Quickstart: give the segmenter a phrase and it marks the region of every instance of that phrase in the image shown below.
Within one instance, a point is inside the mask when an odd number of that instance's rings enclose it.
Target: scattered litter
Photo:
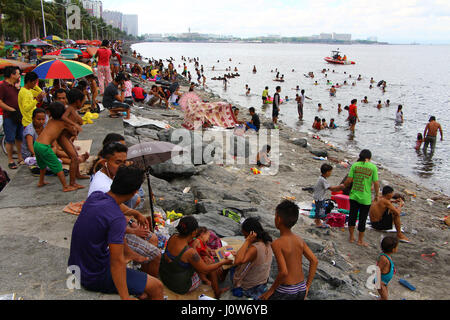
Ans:
[[[261,171],[256,168],[254,168],[254,167],[250,169],[254,175],[261,174]]]
[[[444,242],[443,245],[447,245],[448,243],[449,242]]]
[[[401,279],[400,278],[399,283],[402,285],[412,291],[414,291],[417,289],[407,281],[403,279]]]
[[[48,241],[46,240],[40,240],[37,242],[42,243],[48,243]]]
[[[370,295],[376,298],[379,298],[379,296],[371,292],[369,292]]]
[[[411,276],[410,274],[407,274],[403,277],[408,278],[412,277]]]
[[[282,198],[286,200],[295,201],[296,199],[296,197],[294,196],[283,196]]]
[[[414,192],[407,189],[405,189],[402,191],[408,195],[415,197],[416,197],[416,194]]]
[[[433,257],[437,254],[434,252],[430,254],[421,254],[421,257],[427,261],[431,261],[430,262],[432,261],[432,257]]]
[[[320,157],[314,156],[313,159],[318,160],[324,161],[327,160],[327,157]]]
[[[19,273],[19,276],[22,276],[22,273]]]
[[[215,299],[204,294],[200,294],[202,295],[199,295],[198,300],[218,300],[216,299]]]
[[[159,200],[161,201],[166,200],[162,197],[160,197]]]
[[[447,209],[450,209],[450,203],[447,207]]]
[[[356,274],[360,273],[360,270],[353,270],[353,273]]]
[[[4,300],[23,300],[23,297],[18,297],[16,293],[12,293],[10,294],[6,294],[0,295],[0,301],[2,300],[6,301]]]
[[[331,260],[331,263],[334,267],[336,264],[337,263],[333,260]]]
[[[64,240],[67,240],[67,237],[64,237]]]
[[[189,192],[191,188],[190,187],[186,187],[183,191],[183,193],[188,193]]]
[[[433,205],[434,200],[430,199],[426,199],[427,203],[431,206]]]
[[[418,233],[417,230],[413,229],[411,232],[411,234],[415,235],[416,234]]]

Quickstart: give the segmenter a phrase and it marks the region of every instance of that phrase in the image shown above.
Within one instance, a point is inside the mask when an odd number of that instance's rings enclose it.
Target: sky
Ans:
[[[275,35],[288,36],[309,36],[322,33],[352,33],[352,39],[365,39],[374,36],[380,41],[403,44],[415,42],[426,44],[450,44],[450,0],[311,0],[196,0],[103,0],[103,9],[119,11],[125,14],[139,14],[139,34],[152,33],[177,33],[188,32],[188,27],[193,32],[245,37]]]

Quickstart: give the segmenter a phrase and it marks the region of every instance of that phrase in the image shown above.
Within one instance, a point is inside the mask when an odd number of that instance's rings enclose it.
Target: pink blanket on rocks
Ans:
[[[223,102],[211,102],[193,101],[189,101],[185,109],[184,120],[183,126],[190,130],[195,130],[203,128],[201,127],[217,126],[227,128],[235,127],[237,122],[231,108],[231,104]]]

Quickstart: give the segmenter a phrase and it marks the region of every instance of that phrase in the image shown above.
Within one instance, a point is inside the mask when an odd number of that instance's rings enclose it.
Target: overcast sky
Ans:
[[[139,14],[139,34],[150,33],[176,33],[187,32],[190,26],[191,32],[208,33],[246,37],[262,35],[307,36],[322,33],[352,33],[352,39],[365,39],[371,36],[377,36],[379,41],[386,41],[392,43],[443,43],[450,44],[450,0],[283,0],[157,0],[103,0],[103,9],[119,11],[126,14]]]

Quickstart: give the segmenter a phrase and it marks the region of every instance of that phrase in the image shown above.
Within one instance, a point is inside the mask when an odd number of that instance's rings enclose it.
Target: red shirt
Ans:
[[[18,103],[18,95],[19,91],[15,86],[10,84],[6,81],[2,81],[0,84],[0,100],[1,100],[10,107],[16,109],[19,113],[20,115],[20,111]],[[5,119],[10,117],[10,112],[6,111],[5,110],[4,115]],[[2,115],[3,113],[3,109],[0,108],[2,111]]]
[[[351,104],[349,107],[349,116],[353,116],[356,117],[357,107],[356,105]]]
[[[99,48],[97,52],[98,60],[98,65],[101,66],[110,66],[110,58],[112,54],[110,49],[104,48]]]
[[[135,99],[143,99],[145,98],[143,92],[144,91],[143,88],[139,87],[134,87],[132,90],[133,95],[134,93]]]

